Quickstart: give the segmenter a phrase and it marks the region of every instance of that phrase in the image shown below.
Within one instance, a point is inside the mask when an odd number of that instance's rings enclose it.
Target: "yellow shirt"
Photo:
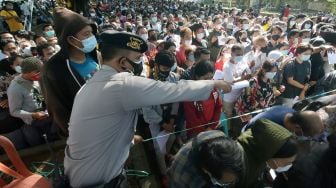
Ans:
[[[17,18],[12,18],[8,20],[6,20],[7,25],[8,24],[10,31],[11,32],[13,32],[23,29],[23,25],[22,23],[17,21]],[[3,10],[0,12],[0,16],[4,18],[13,17],[13,16],[17,17],[17,15],[15,11],[11,10]]]

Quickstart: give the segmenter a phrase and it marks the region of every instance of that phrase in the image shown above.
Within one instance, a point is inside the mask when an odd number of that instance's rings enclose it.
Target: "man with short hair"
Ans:
[[[295,59],[284,67],[283,79],[283,83],[286,88],[282,95],[283,99],[283,104],[289,107],[293,107],[293,102],[296,102],[292,99],[299,97],[301,99],[303,99],[310,86],[309,81],[310,76],[311,72],[311,67],[310,58],[313,51],[312,47],[308,44],[300,44],[296,50]]]
[[[231,90],[231,85],[223,81],[181,81],[176,84],[160,82],[136,76],[132,73],[137,73],[137,68],[141,63],[141,58],[148,48],[146,42],[139,36],[124,32],[105,31],[101,36],[102,42],[100,46],[104,62],[102,68],[87,83],[77,94],[73,107],[69,125],[69,137],[67,141],[67,147],[65,150],[65,158],[64,163],[66,175],[69,177],[71,186],[76,187],[91,187],[98,186],[121,187],[126,187],[126,177],[123,173],[123,166],[128,156],[133,136],[138,114],[137,109],[148,106],[185,101],[200,100],[204,100],[208,98],[213,88],[223,89],[225,93]]]
[[[244,133],[247,129],[251,128],[258,119],[268,119],[284,127],[291,132],[295,133],[298,138],[302,140],[302,139],[313,138],[318,136],[324,131],[324,126],[320,117],[319,114],[313,111],[307,111],[297,112],[291,108],[283,106],[274,106],[268,110],[257,115],[251,119],[248,123],[242,130]]]
[[[201,187],[213,188],[220,187],[233,187],[243,175],[245,167],[244,162],[244,151],[240,144],[225,136],[223,132],[219,131],[207,131],[200,134],[185,145],[184,145],[176,155],[172,164],[168,171],[170,178],[170,187],[178,188]]]
[[[26,125],[30,125],[39,132],[39,138],[28,138],[27,142],[28,141],[31,146],[41,144],[42,135],[47,133],[49,137],[50,130],[52,123],[51,119],[46,111],[46,108],[40,86],[38,82],[40,77],[40,73],[42,66],[42,62],[38,59],[34,57],[30,57],[25,59],[24,59],[21,65],[21,74],[15,77],[12,81],[9,87],[7,92],[9,105],[10,114],[14,117],[22,119]]]
[[[47,43],[43,43],[45,44],[38,45],[37,48],[37,53],[40,59],[41,59],[43,63],[46,63],[56,52],[55,53],[55,48],[51,45]]]

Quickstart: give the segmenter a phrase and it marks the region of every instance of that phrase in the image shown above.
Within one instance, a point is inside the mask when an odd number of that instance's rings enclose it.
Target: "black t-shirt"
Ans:
[[[300,64],[295,60],[285,66],[284,68],[283,79],[283,84],[284,84],[286,88],[283,94],[283,97],[288,98],[294,98],[297,96],[299,96],[302,90],[302,89],[296,87],[289,84],[288,82],[288,78],[293,77],[294,80],[302,84],[304,84],[308,83],[310,75],[311,70],[311,66],[310,61],[305,61]]]
[[[325,75],[324,68],[324,61],[320,53],[316,53],[311,56],[311,72],[310,81],[316,81],[320,79]]]

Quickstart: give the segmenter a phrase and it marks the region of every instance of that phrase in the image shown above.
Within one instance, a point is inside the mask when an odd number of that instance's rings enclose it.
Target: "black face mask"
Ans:
[[[132,65],[133,69],[133,74],[136,76],[140,76],[143,70],[143,68],[142,63],[137,64],[135,63],[131,60],[127,58],[128,62]],[[126,69],[124,68],[124,70],[128,70]]]
[[[160,80],[164,80],[163,81],[167,79],[170,73],[170,71],[163,71],[159,70],[159,72],[158,76]]]
[[[277,41],[280,37],[280,35],[272,35],[272,39],[275,41]]]
[[[264,47],[259,50],[263,53],[267,53],[268,49],[267,47]]]
[[[174,29],[170,29],[169,32],[171,33],[175,33],[177,31]]]
[[[127,32],[132,32],[132,28],[128,27],[126,29]]]

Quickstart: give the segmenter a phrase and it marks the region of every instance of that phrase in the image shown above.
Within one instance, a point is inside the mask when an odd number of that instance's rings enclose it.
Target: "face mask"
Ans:
[[[13,9],[13,5],[9,5],[5,7],[7,7],[7,9],[12,10]]]
[[[230,22],[227,26],[227,29],[233,29],[234,25],[231,23]]]
[[[295,138],[299,141],[308,141],[313,140],[309,137],[303,136],[298,136]]]
[[[39,81],[40,79],[40,74],[36,74],[32,76],[31,79],[33,81]]]
[[[204,19],[204,15],[200,15],[200,18],[203,19]]]
[[[126,29],[127,32],[132,32],[132,28],[128,27]]]
[[[92,17],[95,17],[97,15],[94,13],[90,13],[91,18]]]
[[[134,75],[139,76],[140,76],[143,70],[142,61],[140,60],[136,62],[134,62],[127,58],[128,62],[132,65],[133,69],[134,70],[130,72],[133,72]]]
[[[301,60],[304,61],[308,61],[310,59],[310,55],[302,55]]]
[[[148,34],[141,34],[140,36],[143,40],[147,41],[148,37]]]
[[[244,30],[248,30],[250,26],[248,25],[250,24],[243,24],[243,28]]]
[[[159,70],[159,72],[158,76],[160,79],[161,80],[166,80],[168,77],[170,73],[170,71],[163,71]]]
[[[280,173],[288,171],[292,166],[292,164],[288,164],[290,165],[287,165],[283,167],[279,167],[276,169],[274,170],[279,173]]]
[[[241,61],[242,61],[243,57],[244,56],[236,56],[234,59],[235,62],[237,63]]]
[[[188,56],[188,60],[192,62],[195,62],[195,58],[193,54],[192,54]]]
[[[80,50],[85,53],[87,53],[91,52],[95,49],[97,45],[97,41],[94,35],[92,35],[92,36],[88,38],[81,41],[84,47],[85,48],[77,48]]]
[[[214,186],[224,188],[228,188],[232,186],[234,184],[232,183],[221,183],[218,181],[213,177],[212,176],[210,173],[206,172],[210,178],[211,182]]]
[[[284,55],[288,55],[289,51],[290,50],[281,50],[281,53]]]
[[[56,31],[53,30],[45,32],[46,36],[49,37],[54,37],[55,36],[55,32]]]
[[[266,72],[265,76],[269,79],[271,79],[271,80],[275,77],[276,73],[277,72]]]
[[[294,44],[297,45],[298,43],[298,38],[295,38],[294,40]]]
[[[296,22],[294,21],[290,21],[290,25],[291,27],[295,25]]]
[[[156,23],[157,21],[157,17],[152,17],[151,19],[152,23]]]
[[[259,50],[263,53],[267,53],[268,49],[267,47],[264,47]]]
[[[246,42],[247,40],[247,38],[243,37],[245,38],[241,38],[241,40],[242,42]]]
[[[311,29],[311,25],[309,24],[307,24],[303,27],[306,29]]]
[[[175,29],[168,30],[171,32],[169,33],[175,33]]]
[[[177,64],[175,63],[171,69],[172,73],[173,72],[177,69]]]
[[[302,38],[302,43],[309,43],[311,39],[309,38],[304,38],[303,40]]]
[[[272,35],[272,39],[275,41],[277,41],[280,37],[280,35]]]
[[[282,27],[282,30],[284,33],[287,32],[287,27]]]
[[[197,34],[197,39],[203,39],[204,37],[204,33],[201,33]]]
[[[192,46],[192,40],[185,40],[185,44],[190,46],[191,44]]]
[[[17,66],[16,65],[15,70],[17,73],[21,73],[22,71],[20,70],[22,70],[21,66]]]

